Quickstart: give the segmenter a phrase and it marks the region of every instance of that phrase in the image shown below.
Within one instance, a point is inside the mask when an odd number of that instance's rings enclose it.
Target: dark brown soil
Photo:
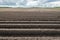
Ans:
[[[50,12],[52,11],[48,12],[49,11],[45,12],[44,11],[42,12],[34,12],[36,11],[30,12],[22,12],[24,11],[16,12],[18,11],[14,12],[15,11],[11,12],[13,11],[10,11],[6,12],[0,12],[0,21],[28,21],[26,20],[31,21],[60,21],[60,12],[55,12],[57,11]]]

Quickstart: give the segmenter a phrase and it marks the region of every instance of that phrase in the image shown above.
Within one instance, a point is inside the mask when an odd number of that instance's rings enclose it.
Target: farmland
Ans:
[[[0,36],[11,36],[11,37],[0,37],[1,40],[59,40],[60,39],[60,10],[57,9],[43,9],[43,8],[41,8],[39,9],[38,7],[37,9],[22,9],[22,8],[0,8],[0,31],[1,33],[0,33]],[[20,32],[22,32],[24,35],[26,34],[27,35],[27,34],[30,34],[31,35],[31,33],[34,34],[35,33],[35,34],[40,34],[41,35],[43,34],[43,36],[41,36],[39,37],[39,36],[35,36],[35,37],[26,37],[26,36],[25,37],[17,37],[15,36],[16,34],[14,34],[14,33],[17,33],[17,35],[21,35]],[[27,28],[24,28],[24,30],[21,28],[20,27],[30,27],[30,30],[29,29],[27,30]],[[13,33],[15,37],[13,37]],[[31,33],[28,33],[28,32],[31,32]],[[32,25],[31,27],[30,25]],[[34,27],[36,27],[36,28],[34,28]],[[44,29],[43,27],[45,27]],[[38,31],[39,33],[37,33]],[[52,34],[54,34],[53,36]],[[24,25],[24,26],[21,25]],[[42,31],[39,30],[42,30]],[[25,25],[25,24],[27,24]],[[35,25],[35,24],[37,24]],[[57,24],[55,25],[55,24]],[[26,25],[28,25],[26,26]],[[36,26],[36,25],[38,25]],[[33,26],[35,26],[33,27]],[[32,31],[32,30],[34,30]],[[33,32],[34,31],[34,33]],[[24,33],[25,32],[25,34]],[[6,33],[4,34],[4,33]],[[44,33],[46,33],[44,34]],[[45,34],[47,34],[45,35]],[[26,22],[26,23],[25,23]],[[43,26],[44,25],[44,26]],[[39,26],[39,27],[38,26]],[[32,27],[33,27],[33,28]],[[40,28],[41,28],[41,29]],[[25,29],[26,29],[26,30]],[[31,29],[32,29],[32,30]],[[36,30],[35,29],[36,29]],[[22,31],[21,30],[22,30]],[[19,32],[19,33],[18,32]],[[27,32],[27,33],[26,33]],[[42,33],[41,32],[42,32]],[[41,34],[40,33],[41,33]],[[45,35],[45,36],[44,35]],[[47,35],[47,36],[46,36]],[[49,36],[50,35],[50,36]]]
[[[48,21],[52,20],[53,21],[59,21],[60,20],[59,16],[60,18],[60,10],[48,9],[19,9],[15,8],[17,9],[11,8],[12,9],[8,8],[3,8],[5,9],[1,8],[0,11],[0,20],[3,21],[7,21],[5,20],[10,21],[25,21],[23,20],[28,21],[26,20],[31,21],[31,20],[34,21],[42,21],[40,20],[44,21],[44,20]]]

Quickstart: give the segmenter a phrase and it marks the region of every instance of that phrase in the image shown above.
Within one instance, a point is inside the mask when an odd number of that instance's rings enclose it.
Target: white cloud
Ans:
[[[60,1],[55,1],[53,2],[49,2],[45,4],[47,7],[60,7]]]
[[[26,5],[29,6],[33,6],[33,7],[38,5],[38,2],[40,1],[32,0],[28,0]]]
[[[0,6],[3,6],[1,7],[5,6],[8,7],[6,6],[11,7],[55,7],[60,6],[60,0],[53,0],[55,1],[51,0],[51,2],[47,2],[50,0],[0,0]]]

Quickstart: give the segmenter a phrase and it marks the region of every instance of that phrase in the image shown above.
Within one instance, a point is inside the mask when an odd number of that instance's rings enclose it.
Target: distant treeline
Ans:
[[[0,7],[1,8],[12,8],[10,7]]]

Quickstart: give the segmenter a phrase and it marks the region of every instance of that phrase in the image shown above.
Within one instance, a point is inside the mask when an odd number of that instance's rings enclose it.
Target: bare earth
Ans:
[[[46,21],[60,21],[60,10],[48,9],[21,9],[17,8],[19,9],[15,8],[16,9],[12,8],[0,8],[0,21],[43,21],[41,20]],[[60,37],[0,37],[1,40],[60,40]]]
[[[60,40],[60,37],[0,37],[0,40]]]
[[[3,8],[5,9],[1,8],[0,9],[0,20],[3,21],[28,21],[26,20],[31,21],[39,21],[44,20],[48,21],[46,20],[51,21],[51,20],[54,21],[60,21],[60,10],[48,9],[19,9],[15,8],[17,9],[10,8],[12,9],[8,8]]]

